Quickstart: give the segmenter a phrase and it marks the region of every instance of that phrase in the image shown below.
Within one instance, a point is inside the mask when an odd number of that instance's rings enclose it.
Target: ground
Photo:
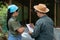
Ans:
[[[60,40],[60,28],[54,28],[54,36],[56,40]]]
[[[60,28],[54,28],[54,40],[60,40]],[[23,36],[22,40],[35,40],[31,38],[29,34],[27,34],[28,29],[26,29],[25,32],[26,32],[24,38]]]
[[[27,33],[28,31],[27,27],[26,29],[22,36],[22,40],[35,40],[33,39],[32,39],[30,35]],[[54,37],[55,39],[53,40],[60,40],[60,28],[54,28]],[[0,39],[1,40],[7,40],[6,39],[4,36],[3,39],[2,38],[1,36]],[[24,36],[23,37],[23,35],[24,35]]]

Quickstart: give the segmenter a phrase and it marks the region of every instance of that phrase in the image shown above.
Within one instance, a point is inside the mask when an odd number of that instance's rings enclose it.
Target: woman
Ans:
[[[15,5],[12,5],[8,6],[8,13],[7,22],[7,26],[9,30],[8,33],[9,31],[8,40],[21,40],[21,35],[24,31],[24,27],[22,26],[21,25],[17,20],[16,18],[18,15],[18,7]]]

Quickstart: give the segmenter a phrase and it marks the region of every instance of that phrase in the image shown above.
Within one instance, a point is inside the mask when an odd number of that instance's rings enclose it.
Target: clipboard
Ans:
[[[26,25],[29,30],[29,31],[33,32],[34,29],[31,27],[30,28],[30,24],[26,24]]]

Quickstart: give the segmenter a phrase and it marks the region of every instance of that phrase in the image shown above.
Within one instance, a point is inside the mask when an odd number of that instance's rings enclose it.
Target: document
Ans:
[[[33,28],[29,25],[31,24],[26,24],[26,25],[29,30],[29,31],[33,32]]]

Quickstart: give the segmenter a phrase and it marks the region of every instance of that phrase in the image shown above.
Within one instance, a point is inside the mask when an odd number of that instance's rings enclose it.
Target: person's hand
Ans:
[[[32,33],[30,30],[29,32],[30,36]]]
[[[19,33],[22,34],[24,32],[25,28],[26,27],[20,27],[18,30]]]
[[[32,23],[30,23],[30,27],[34,28],[34,24]]]

